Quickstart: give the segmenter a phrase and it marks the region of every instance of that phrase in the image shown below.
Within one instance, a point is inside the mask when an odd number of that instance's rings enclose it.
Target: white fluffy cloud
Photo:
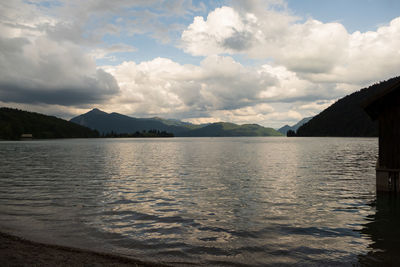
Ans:
[[[132,62],[125,62],[118,66],[112,66],[104,68],[115,76],[121,89],[120,99],[114,101],[128,103],[132,113],[168,114],[182,112],[205,114],[215,110],[231,110],[253,105],[260,100],[259,93],[270,85],[274,85],[276,81],[272,76],[264,72],[258,72],[251,68],[247,68],[229,57],[211,56],[203,60],[199,66],[191,65],[181,65],[166,58],[157,58],[149,62],[143,62],[139,64]]]
[[[191,65],[182,65],[166,58],[159,58],[138,64],[134,62],[125,62],[120,65],[104,67],[106,71],[112,74],[117,80],[121,91],[119,95],[113,98],[106,108],[111,111],[117,111],[122,113],[135,115],[173,117],[192,122],[201,122],[228,121],[240,123],[258,123],[279,127],[272,121],[295,121],[303,116],[298,112],[315,111],[313,108],[296,110],[291,106],[281,109],[280,104],[298,102],[303,104],[321,99],[334,99],[338,95],[332,95],[333,90],[329,87],[318,86],[306,80],[299,78],[296,74],[283,67],[273,67],[269,65],[265,65],[258,67],[247,67],[227,56],[213,56],[205,57],[199,66]]]
[[[209,14],[206,19],[199,17],[194,18],[193,22],[182,34],[182,46],[185,51],[193,55],[234,54],[240,53],[256,59],[270,59],[276,64],[283,66],[312,82],[348,83],[364,84],[378,79],[387,78],[397,74],[400,66],[400,18],[393,19],[388,26],[382,26],[375,32],[356,32],[350,35],[341,23],[324,23],[310,18],[303,22],[283,11],[261,9],[256,11],[248,8],[240,9],[225,6],[216,9]]]

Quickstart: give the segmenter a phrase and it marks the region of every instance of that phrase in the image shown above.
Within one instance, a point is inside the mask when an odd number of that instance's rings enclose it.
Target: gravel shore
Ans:
[[[165,265],[154,263],[148,263],[133,259],[110,254],[101,253],[85,250],[60,246],[44,244],[31,241],[25,239],[0,232],[0,266],[6,267],[11,266],[94,266],[161,266],[165,266]]]

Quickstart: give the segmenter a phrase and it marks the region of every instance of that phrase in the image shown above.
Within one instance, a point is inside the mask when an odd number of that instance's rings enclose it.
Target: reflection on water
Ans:
[[[399,252],[400,244],[400,197],[386,194],[379,194],[376,200],[370,206],[375,206],[376,210],[375,214],[368,216],[369,222],[362,228],[361,233],[371,239],[374,242],[370,244],[368,254],[360,256],[359,261],[361,265],[368,266],[399,266],[400,262],[400,256]]]
[[[232,265],[299,264],[354,264],[359,260],[358,255],[364,255],[372,251],[375,241],[373,236],[364,232],[376,209],[369,204],[375,200],[375,166],[377,151],[377,139],[322,138],[175,138],[171,139],[122,139],[58,140],[34,142],[0,142],[0,226],[8,231],[21,234],[36,240],[101,250],[170,263],[190,263]]]

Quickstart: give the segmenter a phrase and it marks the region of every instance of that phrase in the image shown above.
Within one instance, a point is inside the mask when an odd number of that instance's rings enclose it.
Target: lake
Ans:
[[[151,261],[158,261],[175,265],[183,264],[260,266],[268,264],[275,265],[349,265],[373,261],[388,243],[379,244],[376,230],[378,210],[375,188],[375,167],[378,151],[378,140],[374,138],[308,138],[258,137],[254,138],[179,138],[157,139],[76,139],[33,141],[0,142],[0,224],[3,231],[26,237],[33,240],[115,253]],[[382,217],[393,212],[380,209]]]

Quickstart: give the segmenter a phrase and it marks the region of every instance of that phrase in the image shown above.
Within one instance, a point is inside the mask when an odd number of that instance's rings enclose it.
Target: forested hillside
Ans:
[[[37,113],[8,108],[0,108],[0,139],[15,140],[20,139],[22,134],[32,134],[34,139],[49,138],[77,138],[98,137],[98,132],[74,123],[66,121],[62,119]]]
[[[363,109],[363,102],[377,93],[381,90],[399,81],[400,77],[396,77],[360,90],[339,100],[316,116],[298,129],[296,135],[299,136],[327,136],[350,137],[369,137],[378,136],[378,121],[372,121]]]
[[[107,113],[96,108],[86,113],[73,118],[70,121],[74,123],[94,129],[105,135],[110,134],[111,132],[119,134],[129,134],[137,132],[148,131],[153,130],[164,131],[178,135],[191,129],[189,124],[177,123],[172,123],[172,121],[164,120],[157,118],[135,118],[117,113]]]

